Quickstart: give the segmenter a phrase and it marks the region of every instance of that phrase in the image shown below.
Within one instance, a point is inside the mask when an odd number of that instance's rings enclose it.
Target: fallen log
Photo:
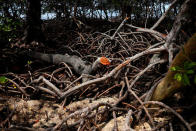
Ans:
[[[95,61],[91,64],[88,62],[81,59],[80,57],[73,55],[72,56],[67,54],[63,55],[59,54],[48,54],[37,52],[35,52],[31,51],[30,53],[29,51],[29,56],[33,58],[41,60],[49,63],[58,64],[62,62],[66,63],[67,64],[72,66],[74,71],[78,74],[80,75],[85,74],[90,74],[94,71],[101,65],[110,65],[110,60],[105,57],[98,57],[96,61]]]

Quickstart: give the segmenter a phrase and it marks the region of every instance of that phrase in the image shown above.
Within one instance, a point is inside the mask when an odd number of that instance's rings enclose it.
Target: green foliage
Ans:
[[[185,86],[190,86],[191,84],[191,82],[192,80],[195,85],[196,83],[196,73],[195,75],[196,62],[186,61],[185,61],[183,65],[183,67],[175,66],[170,68],[172,69],[169,70],[176,72],[174,76],[174,79],[178,81],[183,83]]]
[[[0,84],[4,84],[8,82],[8,80],[5,76],[1,76],[0,79]]]
[[[22,27],[22,22],[21,22],[18,20],[14,20],[10,18],[6,17],[4,17],[0,16],[0,38],[1,36],[0,40],[4,39],[5,40],[10,42],[16,38],[17,38],[17,29]]]
[[[27,64],[30,65],[32,64],[32,61],[27,61]]]
[[[17,27],[22,25],[23,24],[18,21],[13,21],[12,19],[3,17],[0,17],[0,31],[10,32],[11,31],[15,31]]]
[[[174,75],[174,79],[176,79],[178,81],[182,81],[182,74],[181,73],[177,73]]]

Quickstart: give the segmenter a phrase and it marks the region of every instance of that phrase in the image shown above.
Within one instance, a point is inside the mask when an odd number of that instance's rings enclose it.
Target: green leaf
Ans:
[[[7,18],[6,20],[8,23],[12,21],[11,19]]]
[[[190,83],[189,76],[188,78],[187,74],[183,74],[183,82],[185,86],[190,85],[188,86],[192,85]]]
[[[196,62],[190,62],[186,61],[184,64],[184,68],[187,69],[191,69],[195,67],[196,66]]]
[[[196,67],[196,62],[192,62],[190,63],[188,68],[192,68]]]
[[[187,70],[186,73],[189,74],[194,74],[194,70]]]
[[[174,66],[173,68],[172,66],[170,70],[173,71],[178,71],[182,70],[182,68],[178,66]]]
[[[32,64],[32,61],[27,61],[28,66],[29,65]]]
[[[4,84],[8,81],[6,77],[5,76],[1,76],[0,79],[0,84]]]
[[[174,79],[180,82],[182,81],[182,74],[181,73],[177,73],[174,75]]]
[[[171,70],[172,71],[176,71],[176,67],[171,67],[170,71]]]
[[[181,67],[177,66],[176,67],[177,72],[178,71],[183,70]]]
[[[6,26],[2,28],[4,29],[3,30],[6,32],[10,32],[11,30],[10,26]]]

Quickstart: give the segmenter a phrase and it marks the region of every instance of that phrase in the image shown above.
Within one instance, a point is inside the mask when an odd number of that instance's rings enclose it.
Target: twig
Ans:
[[[162,41],[160,42],[155,44],[149,47],[148,49],[151,49],[161,45],[165,43],[166,42]]]
[[[173,127],[171,122],[169,122],[170,131],[173,131]]]
[[[17,83],[12,80],[8,78],[6,79],[17,87],[18,90],[19,88],[19,91],[23,93],[25,96],[30,96],[25,92],[26,91],[22,89]]]
[[[126,26],[137,29],[141,27],[134,26],[130,24],[126,24]],[[135,32],[137,34],[137,32]],[[139,32],[138,33],[139,33]]]
[[[29,70],[28,73],[30,77],[30,81],[32,82],[33,81],[32,77],[32,74]]]
[[[111,107],[111,105],[107,103],[101,102],[103,103],[99,103],[90,107],[87,107],[80,110],[76,111],[73,113],[72,113],[64,119],[62,120],[64,121],[62,121],[54,127],[53,127],[52,131],[54,131],[60,127],[61,127],[64,122],[65,122],[70,118],[71,118],[76,115],[84,114],[84,115],[89,112],[90,112],[95,109],[96,109],[101,106],[107,106]]]
[[[15,130],[19,130],[30,131],[34,131],[38,129],[34,128],[26,127],[23,126],[11,125],[12,126],[8,129]],[[42,128],[41,130],[44,131],[48,131]]]
[[[50,82],[53,78],[54,74],[66,69],[66,67],[62,67],[60,68],[59,68],[52,72],[50,80]],[[68,73],[67,73],[70,78],[72,76]]]
[[[164,41],[166,37],[164,37],[166,36],[161,33],[157,31],[151,29],[143,28],[138,28],[137,31],[144,32],[146,32],[152,34],[152,36],[153,36],[159,41]]]
[[[128,107],[133,109],[136,110],[137,108],[132,105],[128,103],[122,102],[122,104],[127,106]]]
[[[112,41],[116,35],[125,23],[129,18],[127,16],[122,22],[115,32],[111,38]]]
[[[25,80],[23,80],[17,75],[13,73],[8,73],[8,75],[11,75],[16,78],[25,86],[27,86],[27,84],[23,81]]]
[[[84,123],[84,120],[82,119],[78,128],[77,131],[81,131],[81,129]]]
[[[177,16],[172,28],[168,35],[167,35],[165,44],[163,45],[168,49],[169,57],[169,63],[171,64],[173,58],[172,47],[172,46],[176,40],[178,34],[180,30],[182,25],[183,25],[183,23],[187,18],[186,16],[188,15],[184,15],[187,11],[189,7],[190,3],[189,4],[190,0],[186,0],[181,7],[181,9]]]
[[[52,90],[56,91],[54,92],[58,94],[57,95],[61,97],[62,96],[62,92],[53,84],[45,78],[42,76],[38,77],[40,78],[34,80],[32,83],[38,83],[39,81],[43,81],[47,86],[48,84],[48,88],[49,86]]]
[[[87,89],[88,90],[92,87],[90,86],[84,90],[79,96],[80,98],[86,91],[87,93]],[[97,99],[97,96],[96,97]]]
[[[109,88],[97,96],[98,97],[99,97],[108,92],[114,88],[120,86],[122,84],[117,84]]]
[[[129,78],[125,77],[126,82],[128,89],[128,90],[139,102],[143,108],[146,113],[146,114],[148,117],[154,129],[155,125],[152,118],[149,113],[147,109],[144,105],[140,98],[136,95],[134,91],[133,92],[129,85],[128,79]]]
[[[46,88],[39,86],[37,86],[37,88],[52,95],[55,96],[57,96],[57,94],[50,90]]]
[[[163,63],[167,61],[164,60],[159,60],[161,61],[158,61],[149,65],[143,70],[139,73],[138,74],[136,78],[134,80],[129,87],[130,88],[132,88],[136,81],[148,70],[155,65],[159,63]]]
[[[165,108],[169,110],[170,111],[180,119],[185,125],[189,131],[192,131],[190,124],[186,121],[184,119],[182,116],[170,107],[165,104],[161,102],[155,101],[146,101],[148,102],[143,102],[143,104],[156,104]]]
[[[195,121],[191,123],[190,124],[191,128],[192,126],[196,126],[196,121]]]
[[[171,9],[173,8],[177,1],[178,0],[174,0],[171,4],[167,10],[159,19],[150,29],[154,30],[163,20]]]
[[[55,67],[55,65],[52,65],[50,66],[36,70],[35,72],[34,70],[34,73],[43,71],[51,68]]]
[[[122,97],[124,88],[125,86],[125,82],[123,81],[121,81],[120,84],[122,86],[119,94],[119,98]]]
[[[43,76],[46,76],[52,78],[56,83],[60,84],[64,83],[68,84],[72,83],[69,81],[61,81],[56,78],[55,77],[50,75],[51,74],[43,73]]]
[[[127,131],[134,131],[130,126],[133,120],[132,113],[134,112],[131,110],[129,110],[127,115],[126,116],[124,127],[124,129],[122,130]]]
[[[114,124],[113,129],[112,127],[112,131],[118,131],[118,127],[116,115],[115,111],[113,111]]]
[[[159,52],[165,50],[165,47],[163,46],[159,47],[161,48],[156,48],[148,50],[146,50],[133,56],[128,58],[127,60],[120,64],[116,67],[108,74],[100,78],[95,79],[91,80],[88,81],[83,83],[68,90],[62,94],[61,98],[64,98],[69,96],[74,92],[79,89],[86,86],[97,83],[107,80],[107,79],[112,77],[117,72],[131,62],[131,61],[136,59],[144,55],[156,52]]]
[[[4,124],[6,124],[7,121],[11,118],[15,111],[15,110],[17,107],[16,103],[14,101],[14,107],[12,111],[7,117],[5,120],[0,123],[1,128]]]
[[[60,64],[63,64],[69,71],[72,77],[73,74],[70,68],[65,62],[61,62]]]
[[[85,74],[81,74],[83,75],[79,75],[81,76],[75,80],[66,87],[63,91],[65,91],[70,88],[73,84],[77,82],[83,78],[94,78],[96,77],[89,75]]]
[[[116,101],[114,105],[116,106],[122,101],[127,98],[128,94],[128,91],[126,91],[124,95],[117,100],[119,101]]]

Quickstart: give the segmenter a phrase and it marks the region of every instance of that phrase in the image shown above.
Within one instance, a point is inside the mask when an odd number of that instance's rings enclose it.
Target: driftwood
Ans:
[[[91,64],[89,62],[85,61],[83,61],[80,57],[76,56],[75,55],[71,56],[67,54],[63,55],[59,54],[47,54],[36,52],[32,52],[32,50],[29,54],[30,57],[34,58],[50,63],[56,64],[65,63],[72,66],[74,71],[78,74],[80,75],[84,75],[85,74],[90,75],[94,70],[95,72],[97,68],[101,65],[103,64],[100,64],[100,58],[96,58],[98,59],[96,60]],[[84,82],[88,80],[90,78],[86,77],[83,77],[82,80]]]
[[[71,56],[67,54],[66,55],[56,54],[47,54],[36,52],[30,52],[29,56],[46,62],[56,64],[60,64],[58,63],[64,62],[72,66],[75,72],[81,75],[82,74],[89,74],[91,73],[94,68],[95,70],[97,63],[98,65],[97,61],[92,65],[91,65],[81,59],[80,57],[76,56]]]

